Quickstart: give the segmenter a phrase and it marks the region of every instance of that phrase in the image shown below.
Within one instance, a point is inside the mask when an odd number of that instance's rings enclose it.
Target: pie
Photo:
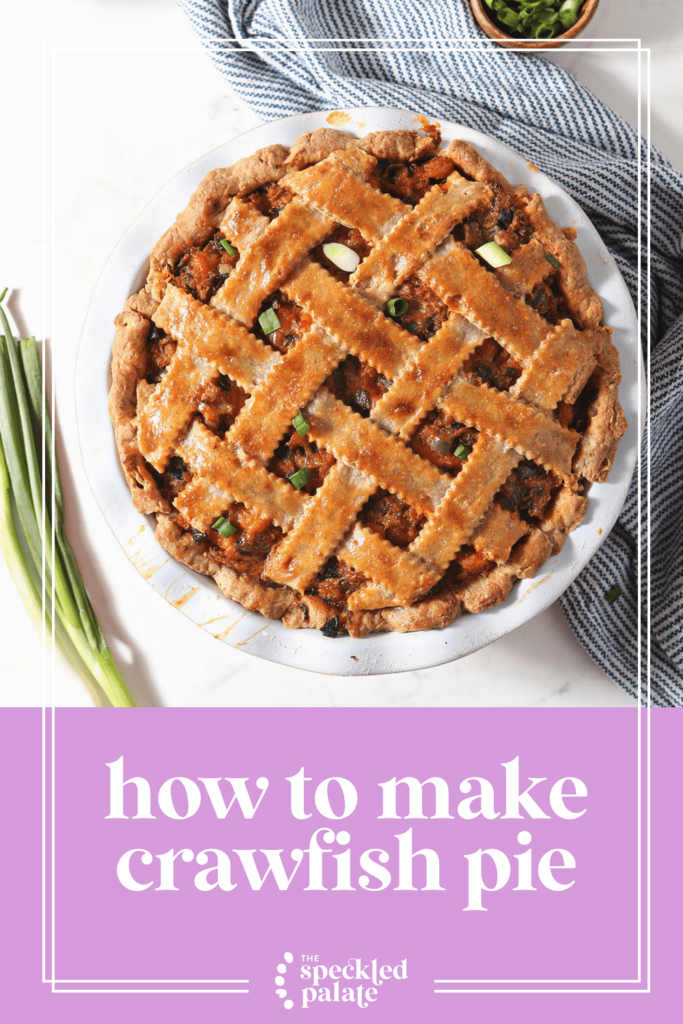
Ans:
[[[205,176],[185,209],[152,250],[147,281],[117,317],[109,405],[121,464],[137,511],[156,516],[156,539],[175,559],[212,578],[226,596],[287,626],[319,628],[329,636],[432,629],[505,601],[517,579],[531,577],[585,516],[587,482],[606,480],[626,424],[618,399],[619,358],[575,241],[576,230],[556,226],[539,195],[510,183],[466,141],[442,145],[438,127],[425,122],[422,130],[379,131],[360,138],[327,127],[302,136],[289,149],[277,143]]]

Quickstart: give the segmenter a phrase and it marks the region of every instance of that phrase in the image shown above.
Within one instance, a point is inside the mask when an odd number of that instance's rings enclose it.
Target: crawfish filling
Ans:
[[[405,299],[408,305],[404,313],[397,317],[392,317],[398,324],[421,340],[425,341],[432,337],[442,326],[448,318],[449,312],[447,307],[436,294],[428,287],[414,277],[410,277],[396,289],[395,296]]]
[[[363,524],[398,547],[405,548],[415,540],[425,522],[425,517],[414,508],[392,493],[383,489],[378,489],[365,504],[358,517]]]
[[[367,417],[375,404],[389,388],[392,382],[370,365],[362,363],[356,356],[350,355],[336,367],[325,381],[325,385],[334,395],[361,415]]]
[[[463,370],[475,384],[484,383],[498,390],[507,391],[514,385],[521,374],[522,368],[507,351],[503,348],[492,338],[488,338],[474,350],[463,366]]]
[[[560,402],[556,411],[557,418],[562,426],[571,428],[580,433],[584,432],[592,419],[599,413],[596,403],[600,393],[599,388],[595,387],[594,381],[591,377],[574,404]]]
[[[313,322],[309,314],[295,303],[287,299],[282,292],[278,291],[267,298],[261,306],[260,315],[267,311],[273,309],[281,326],[266,334],[258,319],[254,326],[254,333],[269,345],[280,352],[285,352],[311,327]]]
[[[174,283],[182,289],[190,293],[201,302],[207,302],[219,289],[237,263],[240,254],[230,255],[221,244],[222,234],[218,233],[203,246],[194,247],[186,251],[180,259],[175,272]]]
[[[363,585],[367,580],[363,573],[354,571],[347,564],[334,557],[330,557],[305,592],[310,595],[319,597],[327,603],[341,609],[346,607],[349,595]]]
[[[227,566],[237,573],[243,573],[258,579],[262,574],[266,559],[272,547],[282,539],[282,531],[267,518],[237,502],[232,502],[221,515],[237,528],[236,532],[227,538],[210,528],[206,534],[199,534],[195,539],[197,543],[207,538],[212,545],[211,556],[214,560]]]
[[[494,181],[488,183],[492,193],[491,203],[487,206],[476,210],[453,229],[453,237],[470,250],[475,250],[487,242],[494,241],[509,253],[529,242],[533,234],[532,226],[512,195],[506,191],[501,183]]]
[[[293,192],[287,187],[276,182],[262,186],[247,196],[247,201],[254,205],[258,211],[272,220],[278,216],[284,208],[293,198]]]
[[[234,422],[248,397],[245,391],[228,376],[220,375],[217,380],[200,385],[195,394],[197,410],[208,429],[217,434],[224,434]]]
[[[145,380],[151,384],[158,383],[166,372],[176,350],[177,344],[174,340],[167,336],[163,330],[152,323],[148,336],[146,348],[147,360]]]
[[[542,518],[551,500],[557,492],[562,483],[560,478],[529,460],[525,459],[513,471],[495,496],[494,501],[501,507],[509,511],[519,513],[522,518],[527,519]]]
[[[192,472],[181,457],[175,456],[170,459],[168,464],[163,472],[156,471],[151,465],[147,464],[149,471],[154,479],[161,494],[171,503],[188,484],[192,477]]]
[[[469,453],[463,453],[461,458],[455,454],[461,445],[472,451],[478,436],[477,430],[453,419],[440,410],[433,410],[426,416],[411,439],[410,446],[416,453],[450,475],[457,475],[462,468]]]
[[[487,558],[484,554],[477,552],[472,546],[464,545],[457,553],[449,565],[441,580],[425,595],[425,599],[440,593],[462,589],[479,578],[486,575],[495,567],[495,563]]]
[[[312,494],[317,490],[329,470],[335,462],[334,457],[324,449],[320,449],[317,444],[306,435],[302,436],[292,427],[280,442],[267,467],[270,472],[284,479],[290,479],[299,469],[306,468],[310,474],[310,478],[303,489]]]
[[[435,184],[441,184],[455,168],[454,162],[446,155],[439,155],[422,162],[405,164],[392,162],[388,160],[378,160],[374,178],[370,178],[371,183],[383,191],[396,197],[406,204],[414,207]]]
[[[526,304],[531,306],[545,319],[552,324],[556,324],[563,319],[571,319],[577,327],[581,328],[581,323],[573,318],[566,306],[564,299],[559,289],[555,270],[542,282],[536,288],[532,293],[525,296]]]

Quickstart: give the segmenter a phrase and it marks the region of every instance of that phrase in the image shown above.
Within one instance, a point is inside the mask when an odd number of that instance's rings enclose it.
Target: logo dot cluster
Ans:
[[[287,970],[287,965],[293,963],[293,955],[290,951],[283,954],[284,963],[277,964],[277,973],[275,979],[276,990],[276,995],[280,998],[284,1000],[284,1008],[288,1010],[292,1009],[294,1005],[292,999],[286,999],[287,994],[287,990],[283,987],[285,983],[285,977]]]

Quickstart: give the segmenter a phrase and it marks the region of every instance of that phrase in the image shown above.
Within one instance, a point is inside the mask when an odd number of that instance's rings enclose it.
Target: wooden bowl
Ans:
[[[592,19],[598,7],[600,0],[585,0],[581,13],[575,25],[564,33],[549,40],[527,41],[515,37],[507,33],[498,26],[493,19],[490,9],[484,0],[470,0],[474,15],[480,26],[487,35],[497,43],[502,46],[524,49],[534,49],[557,48],[564,45],[583,31]]]

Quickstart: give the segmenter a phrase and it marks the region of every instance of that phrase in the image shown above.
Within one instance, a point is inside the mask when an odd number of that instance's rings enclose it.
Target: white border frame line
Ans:
[[[637,557],[638,570],[637,705],[637,876],[637,979],[576,979],[576,984],[631,984],[635,987],[624,989],[498,989],[434,989],[435,994],[466,994],[500,992],[526,994],[564,992],[574,992],[578,994],[641,993],[649,994],[651,990],[651,912],[650,901],[651,883],[650,848],[651,841],[650,814],[650,787],[651,685],[649,631],[647,644],[648,658],[647,729],[647,873],[647,969],[646,988],[636,988],[642,981],[643,956],[642,951],[642,748],[642,617],[642,562],[640,538],[642,534],[641,514],[642,490],[641,465],[639,457],[636,468],[638,483],[638,534]],[[638,185],[637,230],[637,260],[638,282],[637,308],[638,328],[638,358],[641,365],[643,361],[642,350],[642,193],[642,63],[646,59],[647,103],[647,214],[648,222],[647,243],[647,365],[644,372],[648,369],[650,362],[650,243],[651,239],[650,206],[651,161],[649,143],[651,119],[651,48],[643,48],[640,38],[637,47],[625,51],[613,49],[588,48],[597,52],[632,52],[637,54],[637,130],[639,139],[637,150]],[[510,979],[435,979],[434,984],[488,984],[492,985],[516,983]],[[518,984],[564,984],[570,979],[554,982],[548,979],[520,979]],[[649,623],[650,580],[649,536],[648,532],[647,547],[647,602]],[[643,423],[643,413],[640,387],[638,393],[638,428],[641,435]],[[649,489],[648,485],[648,530],[650,526]],[[647,411],[649,415],[650,396],[647,391]],[[648,483],[650,453],[648,435]]]
[[[651,984],[651,954],[652,950],[651,937],[651,714],[652,710],[651,691],[651,633],[650,629],[651,617],[651,490],[650,486],[651,466],[651,434],[649,428],[650,418],[651,394],[648,386],[647,393],[647,423],[648,427],[647,454],[647,534],[646,539],[647,549],[646,564],[647,582],[646,593],[648,630],[646,643],[647,659],[647,758],[647,863],[648,867],[647,886],[647,920],[648,942],[647,950],[648,992]],[[646,370],[650,372],[651,362],[651,241],[652,237],[651,208],[651,172],[652,168],[651,149],[651,50],[647,47],[647,83],[648,89],[647,124],[647,298],[647,361]]]
[[[43,982],[51,984],[53,993],[193,993],[207,992],[224,994],[248,994],[248,990],[218,989],[58,989],[54,986],[64,984],[79,984],[79,979],[55,980],[55,657],[53,643],[51,694],[51,739],[52,739],[51,762],[52,767],[51,794],[52,802],[51,837],[52,840],[51,902],[52,903],[52,949],[51,948],[52,978],[45,978],[45,870],[43,874],[43,945],[42,944]],[[648,777],[647,777],[648,807],[647,807],[648,833],[647,836],[648,849],[648,943],[647,943],[648,989],[453,989],[453,990],[434,990],[438,994],[476,993],[481,995],[489,992],[512,993],[520,992],[524,994],[552,994],[553,993],[633,993],[638,992],[650,993],[651,942],[650,941],[651,908],[650,905],[650,795],[649,767],[650,767],[650,747],[649,748],[651,703],[650,704],[651,678],[649,668],[650,668],[650,645],[648,636],[648,751],[647,751]],[[637,47],[619,48],[617,47],[571,47],[572,52],[633,52],[638,54],[638,133],[641,137],[641,73],[642,55],[646,55],[648,95],[647,95],[648,140],[651,133],[650,72],[651,71],[651,50],[643,48],[641,39],[596,39],[594,42],[637,42]],[[641,742],[641,677],[640,658],[638,671],[638,979],[633,984],[640,984],[642,971],[641,898],[642,853],[641,854],[642,836],[641,836],[642,798]],[[128,52],[163,52],[170,49],[171,52],[196,52],[207,49],[226,52],[243,52],[245,50],[258,53],[288,52],[285,46],[280,49],[266,49],[266,46],[240,45],[226,39],[225,43],[217,43],[213,39],[208,47],[201,36],[198,37],[199,46],[178,48],[165,45],[169,40],[163,40],[158,47],[127,47]],[[54,195],[55,146],[55,54],[59,52],[121,52],[121,47],[103,47],[104,48],[78,46],[67,48],[50,46],[51,70],[52,70],[52,159],[51,159],[51,170],[52,170],[52,219],[51,219],[52,241],[52,267],[55,255],[55,231],[54,232],[55,196]],[[641,189],[642,189],[641,149],[638,149],[638,197],[639,197],[639,223],[638,224],[638,273],[639,273],[638,320],[641,325],[641,278],[640,238],[641,238],[640,212],[641,212]],[[310,47],[311,52],[370,52],[378,49],[380,52],[415,52],[416,47],[373,48],[338,47],[338,48]],[[504,50],[491,46],[442,46],[432,52],[520,52],[521,47],[506,47]],[[45,869],[45,828],[46,806],[45,806],[45,678],[43,678],[43,708],[42,708],[42,764],[43,764],[43,868]],[[43,231],[45,237],[45,186],[46,139],[45,95],[43,104]],[[176,984],[169,979],[121,979],[120,984]],[[178,980],[177,984],[242,984],[242,980]],[[648,152],[647,166],[648,166],[647,195],[648,195],[648,246],[651,243],[649,197],[650,197],[650,153]],[[355,42],[370,37],[322,37],[314,39],[311,37],[303,42],[326,41],[330,38],[337,43],[345,38]],[[610,983],[607,979],[590,980],[576,979],[578,984],[604,984],[605,983],[623,984],[627,979],[615,979]],[[45,89],[45,44],[73,40],[43,39],[43,88]],[[55,307],[54,286],[51,294],[52,336],[54,339]],[[84,984],[108,984],[113,980],[85,979],[81,982]],[[54,373],[51,388],[53,416],[56,414]],[[43,296],[45,297],[45,246],[43,246]],[[649,341],[650,307],[648,301],[647,322],[648,323],[648,363],[649,363],[650,341]],[[640,392],[638,396],[639,427],[643,423]],[[563,984],[563,981],[555,981],[539,978],[538,984]],[[508,984],[510,980],[491,981],[489,984]],[[519,984],[533,983],[532,979],[520,979]],[[539,47],[536,52],[546,52],[550,47]],[[297,37],[288,37],[287,42],[297,42]],[[649,492],[648,492],[648,525],[650,520]],[[650,566],[649,566],[649,536],[648,543],[648,586]],[[640,490],[640,463],[638,463],[639,490]],[[463,979],[463,983],[468,984],[475,980]],[[640,595],[641,582],[639,573],[638,587]],[[429,37],[424,39],[425,42],[436,41]],[[435,984],[452,983],[439,980]],[[639,628],[638,644],[640,650],[640,629]],[[648,248],[648,274],[649,274],[649,248]],[[640,601],[639,601],[638,615],[640,620]],[[647,595],[649,613],[649,590]],[[648,276],[648,296],[649,296],[649,276]],[[648,459],[649,459],[649,439],[648,439]],[[54,635],[54,614],[53,614],[53,632]],[[649,393],[647,401],[649,411]],[[639,509],[639,527],[640,527],[640,509]],[[375,42],[384,41],[376,38]],[[44,338],[48,334],[43,331]],[[54,516],[53,516],[53,532],[54,532]],[[129,43],[134,40],[124,40]],[[395,40],[388,40],[395,44]]]
[[[43,874],[42,926],[43,930],[42,953],[43,968],[41,981],[51,985],[52,994],[69,993],[174,993],[248,994],[249,989],[184,989],[180,988],[164,989],[72,989],[56,988],[64,982],[56,977],[56,868],[55,864],[56,842],[56,729],[55,698],[56,660],[54,591],[53,587],[52,602],[51,712],[50,716],[51,808],[50,832],[51,836],[50,906],[51,912],[50,928],[51,944],[50,954],[51,978],[46,978],[46,870]],[[50,46],[50,83],[51,87],[50,130],[50,234],[51,261],[50,290],[50,332],[44,331],[43,337],[57,338],[54,275],[56,255],[56,193],[55,184],[56,162],[56,54],[70,50]],[[46,246],[47,146],[47,97],[43,92],[43,255]],[[216,979],[209,981],[202,979],[185,979],[178,984],[249,984],[248,980]],[[42,741],[43,770],[46,764],[45,749],[45,678],[43,674]],[[53,413],[53,422],[57,421],[55,378],[54,372],[51,378],[51,402]],[[52,547],[55,543],[54,486],[52,492]],[[169,979],[145,979],[141,984],[173,984]],[[45,88],[48,77],[45,73],[45,45],[53,41],[43,39],[43,83]],[[42,832],[45,837],[46,806],[43,801]],[[43,303],[44,313],[47,306],[45,299],[46,274],[43,278]],[[121,984],[138,984],[136,979],[121,979]],[[67,984],[79,984],[80,980],[71,978]],[[96,983],[89,979],[82,979],[84,985]],[[44,583],[43,585],[43,611],[45,604]],[[117,983],[113,978],[102,983]],[[43,384],[43,402],[47,398]],[[43,791],[45,791],[45,775],[43,771]],[[43,863],[46,858],[43,846]],[[56,433],[53,431],[53,446]]]

